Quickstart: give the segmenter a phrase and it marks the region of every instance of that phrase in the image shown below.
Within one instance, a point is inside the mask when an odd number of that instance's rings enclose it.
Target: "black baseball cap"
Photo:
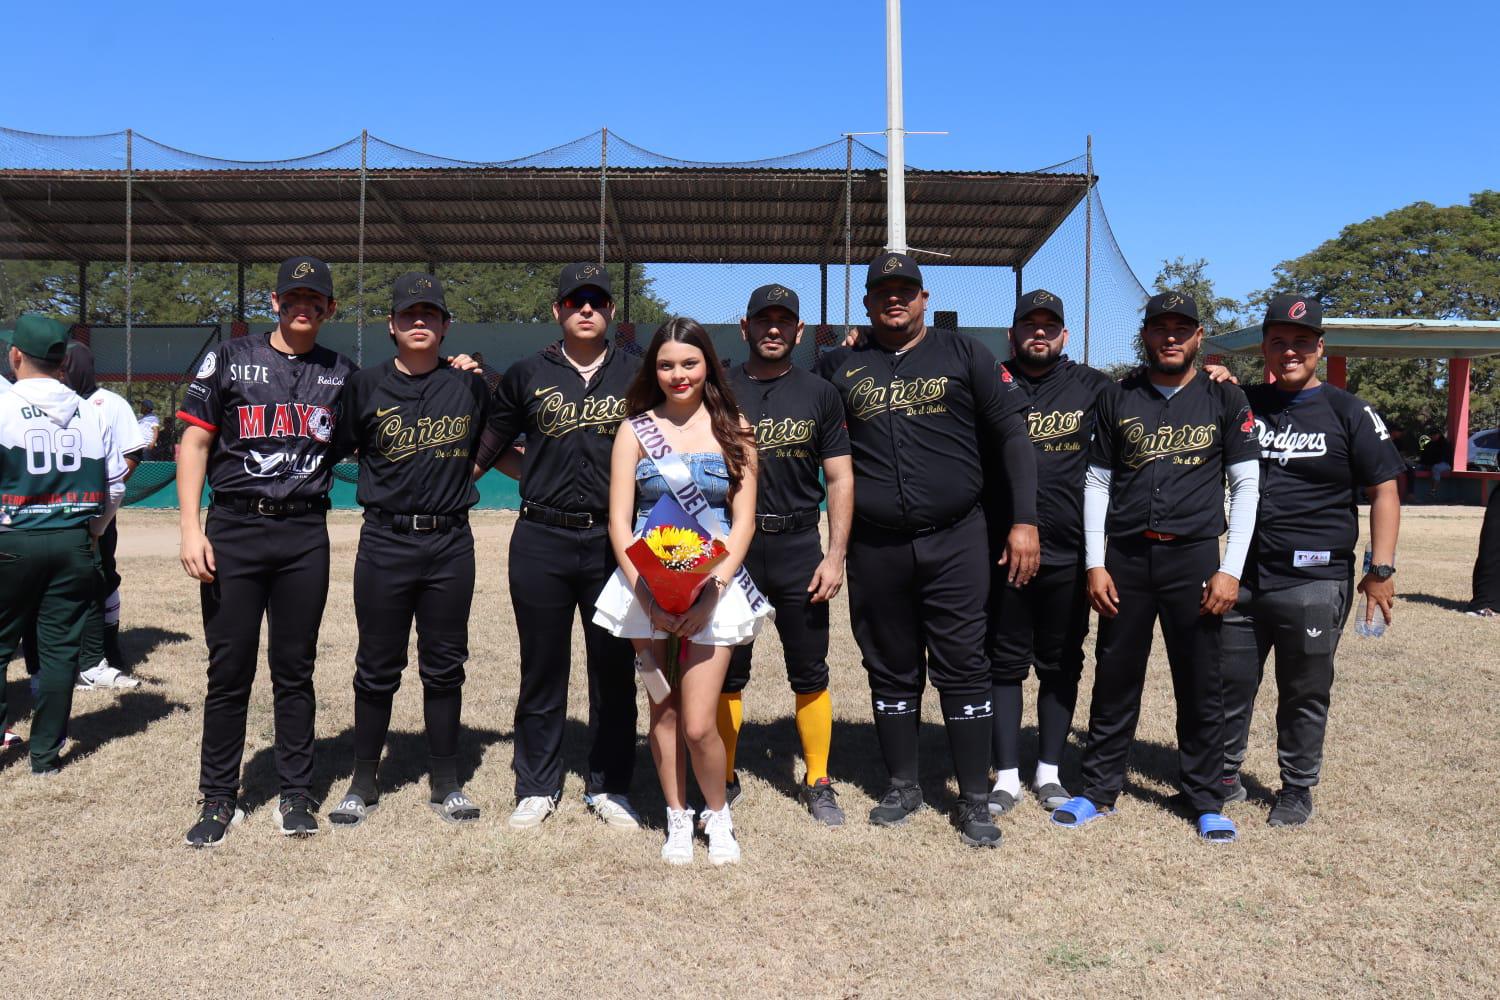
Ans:
[[[422,272],[408,272],[397,278],[393,286],[391,313],[394,315],[419,304],[429,304],[440,310],[446,320],[452,317],[446,306],[443,287],[435,276]]]
[[[1192,296],[1178,292],[1165,292],[1151,297],[1146,303],[1144,319],[1148,321],[1153,318],[1164,315],[1177,315],[1185,317],[1196,323],[1201,323],[1196,302]]]
[[[799,298],[795,292],[781,284],[772,284],[759,287],[752,292],[745,313],[746,318],[752,318],[768,307],[775,306],[785,308],[800,319]]]
[[[276,294],[281,295],[292,289],[303,288],[320,293],[330,299],[335,298],[330,268],[325,262],[310,256],[297,256],[284,261],[279,267],[276,288]]]
[[[1274,323],[1284,323],[1304,327],[1322,334],[1322,307],[1320,302],[1314,298],[1290,293],[1285,293],[1272,298],[1268,304],[1266,316],[1262,326],[1263,336],[1267,327]]]
[[[557,299],[560,302],[579,289],[585,287],[595,287],[613,298],[609,273],[604,265],[596,263],[577,263],[568,265],[563,268],[559,277]]]
[[[914,283],[919,287],[923,287],[923,280],[921,272],[915,261],[907,254],[895,252],[886,252],[879,255],[870,263],[865,284],[868,289],[889,278],[900,278]]]
[[[1063,302],[1058,296],[1044,289],[1038,289],[1021,296],[1015,308],[1012,325],[1018,325],[1024,317],[1037,309],[1052,313],[1059,322],[1065,322]]]

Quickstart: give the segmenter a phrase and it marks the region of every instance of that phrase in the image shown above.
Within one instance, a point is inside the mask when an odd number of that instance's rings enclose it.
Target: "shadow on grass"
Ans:
[[[425,779],[428,773],[428,747],[424,731],[393,730],[388,734],[379,772],[381,795],[389,794]],[[354,758],[353,729],[351,725],[337,735],[316,740],[314,746],[314,769],[310,793],[315,800],[325,805],[335,782],[345,782],[352,772]],[[276,767],[274,747],[265,747],[256,752],[244,768],[241,806],[248,812],[279,799],[280,785]],[[464,723],[459,737],[457,757],[459,783],[464,785],[472,778],[489,746],[510,738],[511,734]]]
[[[1458,612],[1463,612],[1467,610],[1470,602],[1424,593],[1397,593],[1397,601],[1434,606],[1443,610]]]
[[[179,631],[151,626],[122,628],[119,634],[119,643],[129,669],[142,664],[155,650],[164,645],[188,640],[193,637]]]
[[[111,742],[143,732],[152,724],[176,712],[188,710],[186,705],[151,690],[134,689],[120,692],[75,692],[66,734],[72,742],[61,758],[59,766],[66,767],[80,757],[96,752]],[[29,681],[22,679],[7,686],[7,702],[11,705],[25,705],[24,711],[13,711],[8,724],[26,719],[32,709]],[[17,745],[0,756],[0,770],[13,761],[28,755],[28,747]],[[107,704],[99,705],[99,699],[107,699]]]

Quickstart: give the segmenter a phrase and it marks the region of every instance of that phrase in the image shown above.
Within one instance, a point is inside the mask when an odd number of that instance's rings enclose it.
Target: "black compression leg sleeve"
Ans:
[[[1076,706],[1079,679],[1054,671],[1038,673],[1039,687],[1037,706],[1039,735],[1038,759],[1042,762],[1061,765]]]
[[[456,755],[460,724],[462,693],[461,687],[449,690],[424,690],[424,715],[430,755],[436,758],[449,758]]]
[[[1022,683],[1018,680],[995,683],[992,687],[993,711],[993,758],[997,771],[1020,767],[1020,732],[1022,713]]]
[[[356,692],[354,717],[355,721],[355,756],[357,760],[378,760],[382,754],[388,731],[392,709],[392,696]]]
[[[994,724],[992,707],[988,700],[980,701],[973,697],[943,694],[939,697],[961,797],[985,797],[989,791],[988,768],[989,763],[990,735]]]
[[[359,797],[368,806],[378,801],[379,791],[377,775],[379,759],[357,759],[355,762],[349,792]]]
[[[918,781],[918,738],[920,723],[920,699],[884,699],[877,697],[873,699],[875,728],[883,757],[892,782],[915,785]]]
[[[430,800],[435,803],[442,803],[448,795],[460,788],[457,778],[457,760],[455,756],[440,757],[431,755],[429,762],[430,770]]]

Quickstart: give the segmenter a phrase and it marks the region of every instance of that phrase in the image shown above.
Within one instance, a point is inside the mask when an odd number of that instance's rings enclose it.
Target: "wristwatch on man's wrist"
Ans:
[[[1391,578],[1396,573],[1396,569],[1393,565],[1385,564],[1371,565],[1369,572],[1378,579],[1383,581]]]

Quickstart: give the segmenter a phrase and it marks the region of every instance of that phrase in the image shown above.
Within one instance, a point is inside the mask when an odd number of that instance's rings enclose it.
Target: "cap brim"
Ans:
[[[1321,337],[1324,333],[1322,326],[1312,324],[1308,322],[1280,318],[1266,321],[1261,324],[1263,340],[1269,327],[1275,325],[1289,325],[1315,332]]]
[[[904,274],[892,274],[890,275],[881,275],[867,280],[865,286],[867,290],[883,282],[890,281],[902,281],[920,289],[924,287],[923,279]]]
[[[451,314],[445,304],[425,298],[414,298],[397,303],[393,302],[392,309],[393,314],[399,313],[418,305],[429,305],[439,310],[447,318],[451,319]]]
[[[578,290],[585,288],[593,288],[613,300],[613,297],[611,289],[593,282],[585,281],[560,290],[557,296],[557,301],[560,301]]]
[[[1034,312],[1045,312],[1053,316],[1060,322],[1066,322],[1063,314],[1044,306],[1035,306],[1022,313],[1013,316],[1012,326],[1018,325],[1024,320],[1026,316]]]

